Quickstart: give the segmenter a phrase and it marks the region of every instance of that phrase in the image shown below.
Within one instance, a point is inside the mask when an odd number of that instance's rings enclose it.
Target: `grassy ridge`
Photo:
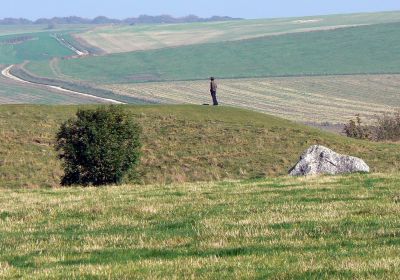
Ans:
[[[343,177],[329,177],[302,179],[285,178],[236,182],[205,183],[164,186],[129,186],[100,189],[83,189],[73,188],[53,190],[8,190],[0,192],[0,278],[47,279],[161,279],[169,278],[190,279],[396,279],[400,278],[399,198],[400,177],[384,175],[354,175]]]
[[[107,83],[140,82],[148,81],[204,79],[212,75],[223,78],[274,76],[340,74],[353,73],[375,73],[400,72],[400,67],[397,62],[400,58],[400,53],[396,47],[400,44],[400,23],[393,23],[329,31],[313,32],[286,35],[248,40],[237,42],[229,42],[138,52],[60,61],[59,66],[62,73],[72,78]],[[50,72],[48,63],[28,64],[27,69],[40,76]]]
[[[398,171],[400,167],[399,145],[395,144],[380,144],[354,140],[327,133],[278,118],[254,112],[226,107],[194,106],[153,106],[126,106],[143,128],[143,157],[138,170],[144,183],[162,183],[257,178],[268,176],[285,175],[305,149],[314,144],[323,144],[339,152],[361,157],[369,164],[374,172],[385,172]],[[78,106],[0,106],[0,188],[37,188],[58,186],[62,171],[53,149],[55,133],[61,123],[75,114]]]

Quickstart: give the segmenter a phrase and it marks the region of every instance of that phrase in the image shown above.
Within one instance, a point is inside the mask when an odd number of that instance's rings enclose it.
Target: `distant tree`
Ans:
[[[140,153],[140,128],[134,120],[124,111],[122,107],[114,106],[109,107],[101,107],[97,109],[78,110],[75,118],[69,120],[62,124],[57,134],[56,141],[57,139],[56,149],[59,154],[59,158],[63,160],[64,174],[62,181],[62,185],[92,185],[96,186],[108,184],[116,184],[121,183],[123,177],[132,171],[139,161]]]

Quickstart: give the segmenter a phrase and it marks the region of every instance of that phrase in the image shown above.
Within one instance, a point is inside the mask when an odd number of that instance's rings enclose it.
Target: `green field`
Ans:
[[[47,90],[38,86],[26,85],[13,82],[0,77],[0,104],[51,104],[58,105],[62,104],[66,105],[73,104],[93,104],[94,102],[98,103],[99,101],[91,98],[79,96],[74,94],[61,93],[57,91],[51,90]]]
[[[375,115],[397,110],[400,105],[400,12],[325,16],[316,17],[166,25],[60,26],[50,31],[44,26],[0,26],[0,71],[8,64],[24,63],[13,67],[10,73],[38,84],[24,83],[0,76],[0,105],[0,114],[0,279],[328,279],[400,279],[400,143],[357,140],[306,126],[299,122],[341,124],[358,113],[368,121]],[[78,109],[97,107],[92,99],[49,89],[39,83],[57,86],[138,105],[120,105],[142,126],[142,156],[135,174],[127,174],[121,186],[62,188],[59,183],[64,171],[54,149],[56,134],[61,124],[74,116]],[[371,174],[354,174],[339,176],[288,177],[288,171],[306,149],[315,144],[327,146],[337,152],[362,158],[371,167]],[[210,103],[209,76],[217,76],[221,106],[203,106],[198,104]],[[75,53],[51,36],[56,33],[80,50],[90,51],[91,56],[72,58]],[[146,102],[176,105],[141,105]],[[110,54],[100,56],[101,49]]]
[[[27,60],[34,61],[47,61],[54,57],[61,57],[74,55],[74,52],[63,46],[59,43],[51,36],[52,32],[39,32],[41,33],[16,34],[4,36],[0,36],[0,64],[10,64],[21,63]],[[29,36],[30,40],[15,44],[8,43],[9,40],[16,38],[22,37],[24,36]]]
[[[216,181],[226,179],[244,179],[283,175],[296,163],[301,153],[311,145],[323,144],[341,153],[362,157],[369,165],[374,172],[396,172],[400,170],[400,156],[398,144],[359,141],[311,128],[278,118],[250,111],[226,107],[194,106],[173,106],[150,105],[146,106],[126,106],[127,110],[133,114],[143,129],[143,156],[138,169],[141,178],[140,182],[145,184],[203,181]],[[78,106],[0,106],[0,188],[38,188],[59,186],[62,171],[53,147],[56,132],[61,123],[75,114]]]
[[[188,46],[184,47],[92,57],[70,60],[60,60],[58,67],[62,74],[68,76],[72,79],[91,81],[99,83],[116,83],[158,81],[205,79],[211,75],[221,78],[314,75],[343,74],[378,73],[400,73],[400,66],[397,62],[400,58],[400,53],[396,46],[400,45],[400,23],[393,23],[326,31],[292,34],[233,42]],[[45,62],[28,64],[27,69],[38,75],[48,75],[51,71],[49,64]]]
[[[91,45],[104,50],[105,53],[127,52],[131,51],[155,49],[204,43],[240,40],[265,36],[278,35],[289,33],[304,32],[341,28],[358,25],[386,23],[400,21],[400,12],[385,12],[387,13],[355,14],[293,18],[246,20],[235,21],[181,24],[135,25],[136,26],[118,25],[111,25],[93,28],[85,32],[76,34],[75,36]]]
[[[94,26],[86,25],[80,25],[76,24],[70,25],[66,24],[60,25],[56,25],[54,29],[49,30],[47,25],[36,24],[33,24],[29,25],[0,25],[0,36],[12,35],[27,34],[47,32],[51,31],[52,32],[64,32],[68,30],[68,31],[73,32],[83,32],[87,29]],[[395,17],[395,14],[392,15]]]
[[[0,79],[0,103],[3,104],[52,104],[56,105],[63,104],[94,104],[95,100],[79,96],[69,95],[62,94],[58,93],[30,87],[30,88],[25,87],[16,85],[3,84]]]
[[[50,190],[3,190],[0,195],[0,279],[211,279],[400,279],[400,261],[399,214],[400,208],[399,175],[378,175],[305,178],[291,179],[287,178],[188,184],[176,184],[169,186],[130,186],[89,189],[73,188]]]

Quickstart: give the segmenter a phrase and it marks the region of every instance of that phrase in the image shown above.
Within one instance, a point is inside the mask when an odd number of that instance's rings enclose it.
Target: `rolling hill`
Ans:
[[[298,122],[327,125],[334,124],[342,125],[359,114],[364,122],[373,122],[377,115],[397,111],[400,106],[399,90],[400,86],[400,75],[349,75],[302,77],[280,77],[237,79],[228,79],[218,80],[219,93],[218,98],[221,104],[249,109],[277,116]],[[141,83],[108,84],[102,87],[121,95],[137,98],[143,98],[149,102],[158,102],[166,104],[199,104],[210,103],[210,96],[208,92],[208,80],[200,81],[161,82]]]
[[[314,144],[323,144],[339,152],[361,157],[370,165],[373,172],[397,172],[400,168],[400,156],[397,144],[359,141],[314,129],[285,120],[255,112],[227,107],[193,106],[188,105],[174,106],[159,105],[135,106],[125,106],[138,121],[143,128],[143,157],[138,170],[142,183],[164,183],[257,178],[269,176],[285,175],[305,149]],[[78,106],[37,106],[29,105],[9,106],[2,105],[0,109],[0,188],[37,188],[58,186],[62,171],[53,148],[56,131],[62,122],[73,116]]]
[[[337,15],[294,18],[266,19],[233,21],[206,23],[174,24],[148,25],[137,25],[133,26],[123,25],[114,25],[102,26],[75,34],[76,37],[90,45],[103,50],[106,53],[130,52],[131,51],[155,49],[203,43],[212,43],[226,41],[231,41],[292,33],[334,29],[362,25],[368,25],[400,21],[400,12],[385,12],[381,13],[370,13]]]
[[[219,95],[223,104],[255,110],[302,122],[325,123],[345,123],[358,112],[369,121],[373,120],[375,115],[398,110],[398,87],[400,83],[399,75],[386,73],[400,73],[400,67],[396,61],[400,54],[395,46],[400,45],[398,28],[400,23],[389,23],[327,31],[309,32],[259,38],[239,41],[197,45],[82,58],[81,59],[32,62],[23,67],[32,75],[70,81],[74,83],[88,83],[115,93],[126,98],[134,98],[149,102],[173,104],[189,103],[196,104],[208,103],[207,78],[212,75],[219,78],[220,90]]]
[[[0,37],[0,64],[12,64],[21,63],[27,60],[32,61],[49,60],[54,57],[73,56],[75,53],[59,43],[56,39],[52,37],[53,32],[39,32],[35,33],[1,36]]]
[[[220,28],[225,33],[204,39],[208,43],[151,50],[147,49],[169,46],[161,33],[169,30],[175,43],[197,29],[200,34],[207,25],[104,27],[81,35],[94,44],[111,52],[132,50],[132,45],[126,45],[126,50],[114,48],[111,42],[143,37],[144,51],[140,51],[74,59],[59,59],[69,51],[47,33],[34,28],[29,35],[10,27],[11,36],[0,36],[0,69],[27,59],[32,62],[13,68],[16,75],[36,81],[90,90],[94,94],[117,95],[121,100],[172,103],[204,103],[208,98],[208,76],[218,76],[222,103],[272,113],[286,119],[253,111],[224,106],[176,105],[122,105],[142,126],[142,158],[137,170],[136,183],[125,179],[125,185],[100,188],[60,188],[61,165],[54,150],[55,136],[60,124],[74,116],[78,108],[92,108],[97,105],[0,105],[0,279],[96,279],[111,278],[164,279],[168,276],[189,279],[400,279],[399,237],[400,185],[400,143],[378,143],[352,139],[319,130],[291,121],[341,121],[360,110],[366,116],[394,110],[399,106],[400,70],[399,59],[400,23],[382,23],[399,20],[400,12],[331,17],[271,20],[267,30],[263,21],[243,21],[249,28],[244,34],[234,33],[236,23],[209,23],[210,33]],[[338,152],[363,158],[371,168],[372,174],[291,178],[285,176],[304,150],[314,144],[325,145]],[[56,94],[41,87],[0,77],[0,103],[89,103],[88,99]],[[334,25],[339,18],[347,28],[315,31]],[[117,35],[101,42],[99,38],[113,29]],[[291,33],[265,37],[265,33]],[[75,38],[61,32],[72,44]],[[0,25],[0,35],[9,32]],[[259,38],[241,38],[245,33]],[[354,27],[348,25],[380,23]]]
[[[66,48],[60,44],[53,48],[53,55],[44,56],[39,47],[37,53],[20,50],[37,41],[33,40],[15,46],[12,54],[4,54],[4,61],[16,62],[31,58],[31,62],[23,66],[26,72],[14,68],[13,73],[22,78],[36,82],[49,84],[129,103],[141,103],[145,102],[175,104],[188,103],[197,104],[208,103],[207,78],[212,75],[219,79],[220,87],[219,95],[223,104],[251,109],[297,121],[319,123],[342,123],[359,113],[370,122],[376,114],[398,110],[399,66],[397,62],[399,55],[396,47],[399,43],[399,12],[385,13],[325,16],[319,17],[240,21],[198,24],[96,27],[89,32],[107,33],[119,39],[146,45],[148,40],[154,42],[150,34],[167,34],[170,39],[179,42],[195,43],[180,37],[185,34],[202,34],[207,37],[217,30],[224,33],[213,43],[180,46],[157,49],[75,59],[50,58],[61,54]],[[77,42],[70,26],[63,31],[59,31],[65,40],[79,48],[88,47],[80,38]],[[42,43],[50,39],[57,44],[55,39],[43,32],[38,34],[44,37]],[[3,42],[25,36],[1,36]],[[340,25],[341,29],[318,31],[319,29]],[[245,34],[259,38],[245,40]],[[115,41],[120,46],[128,46],[123,41]],[[10,100],[4,92],[1,100]],[[144,33],[144,38],[130,38]],[[277,36],[264,36],[264,32],[268,32]],[[56,102],[49,98],[48,104]],[[76,30],[80,36],[85,34]],[[92,47],[93,53],[98,51]],[[24,96],[29,96],[28,90]]]
[[[266,37],[236,42],[227,42],[189,46],[174,48],[89,57],[79,59],[59,60],[58,67],[60,73],[73,79],[101,83],[116,83],[205,79],[211,75],[221,78],[239,78],[279,76],[327,75],[342,74],[399,73],[400,67],[398,62],[400,55],[396,46],[400,44],[400,23],[392,23],[335,30],[293,34],[271,37]],[[49,62],[33,62],[27,65],[27,70],[39,76],[58,76],[50,67]]]

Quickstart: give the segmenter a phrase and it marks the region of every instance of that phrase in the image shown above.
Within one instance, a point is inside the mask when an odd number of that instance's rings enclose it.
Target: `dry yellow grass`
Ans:
[[[282,78],[230,79],[219,80],[218,96],[222,104],[247,108],[297,121],[321,123],[325,122],[334,123],[345,123],[356,114],[360,113],[363,118],[370,120],[376,115],[396,110],[400,104],[399,94],[400,82],[400,75],[350,75],[348,76],[293,77]],[[169,104],[196,104],[211,103],[208,91],[208,81],[184,81],[182,82],[168,82],[132,84],[116,84],[104,86],[121,94]]]

